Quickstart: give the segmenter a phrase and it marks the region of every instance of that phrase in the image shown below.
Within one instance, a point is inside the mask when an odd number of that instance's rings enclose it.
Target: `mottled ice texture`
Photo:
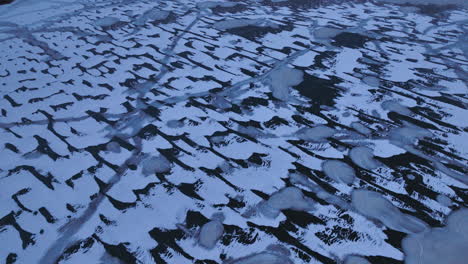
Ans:
[[[97,26],[104,27],[108,27],[118,23],[121,21],[117,18],[113,17],[105,17],[100,19],[99,19],[95,21],[95,25]]]
[[[169,15],[170,14],[169,12],[156,9],[151,9],[136,19],[135,24],[135,25],[140,26],[142,26],[148,22],[153,21],[158,21],[166,19]]]
[[[211,1],[207,1],[203,2],[197,3],[197,7],[201,9],[212,8],[219,7],[217,6],[224,7],[232,7],[237,5],[238,3],[233,2],[229,2]]]
[[[351,127],[360,133],[366,135],[368,135],[372,133],[372,130],[362,124],[358,122],[352,122],[351,125]]]
[[[146,176],[156,173],[168,172],[171,168],[171,164],[165,157],[161,156],[156,156],[158,157],[150,157],[143,161],[142,165],[143,165],[142,173]]]
[[[166,125],[171,128],[180,128],[184,126],[184,123],[182,121],[176,120],[170,120],[168,121],[167,121]]]
[[[321,187],[318,185],[309,180],[305,175],[298,173],[290,173],[289,176],[291,183],[295,184],[299,184],[305,186],[311,191],[315,193],[319,198],[324,200],[331,204],[333,204],[343,209],[349,209],[350,207],[348,203],[340,198],[334,195],[329,193]]]
[[[379,193],[366,190],[354,190],[352,193],[352,204],[358,212],[370,219],[379,221],[389,228],[402,232],[411,234],[425,231],[427,228],[427,224],[417,218],[403,213],[389,201]]]
[[[444,195],[440,194],[439,193],[436,198],[439,203],[445,206],[447,206],[447,207],[452,205],[452,200],[448,197]]]
[[[336,132],[336,130],[332,128],[323,125],[319,125],[312,128],[305,128],[298,131],[297,134],[298,138],[303,140],[315,142],[323,142],[327,140],[327,138],[333,136]]]
[[[433,228],[423,233],[409,235],[402,241],[402,247],[405,254],[405,264],[463,264],[467,262],[468,258],[468,208],[462,208],[448,216],[446,226],[442,228]]]
[[[377,78],[373,76],[367,76],[363,78],[362,81],[366,84],[373,87],[379,87],[380,83],[380,80]]]
[[[288,249],[280,245],[269,245],[267,249],[261,252],[252,254],[247,256],[232,260],[228,260],[223,264],[294,264],[289,257],[290,253]]]
[[[212,100],[211,103],[216,107],[220,109],[227,109],[233,106],[232,105],[228,100],[227,101],[224,97],[217,95],[215,95]]]
[[[349,151],[349,155],[352,161],[357,165],[362,168],[371,170],[376,168],[379,166],[379,162],[374,159],[373,150],[367,147],[359,146],[361,147],[355,147]]]
[[[389,136],[390,142],[395,145],[398,146],[402,147],[406,145],[411,145],[415,144],[418,140],[427,137],[431,137],[432,133],[431,132],[427,130],[413,125],[407,124],[406,126],[402,127],[396,128],[390,131]]]
[[[278,27],[278,25],[269,21],[265,19],[228,19],[226,20],[220,21],[213,24],[214,27],[219,30],[225,30],[242,27],[249,26],[269,27],[276,28]]]
[[[106,145],[106,150],[112,152],[116,153],[120,153],[120,145],[116,142],[112,142],[114,141],[110,142]]]
[[[385,101],[381,104],[383,109],[388,111],[392,111],[403,115],[410,115],[411,113],[411,111],[406,107],[400,104],[398,101],[394,100],[389,100]]]
[[[300,84],[303,80],[303,73],[301,70],[293,69],[285,66],[278,69],[271,73],[270,78],[271,83],[270,87],[275,98],[280,100],[287,101],[289,98],[289,88],[296,85]]]
[[[403,4],[407,3],[411,4],[426,5],[430,4],[433,5],[449,5],[449,4],[453,5],[457,5],[463,7],[468,8],[468,1],[464,0],[443,0],[445,1],[437,0],[376,0],[378,1],[387,3],[398,4]]]
[[[322,169],[327,177],[331,178],[336,181],[338,182],[342,182],[348,184],[352,184],[354,180],[355,176],[355,173],[353,168],[344,162],[336,160],[329,160],[322,163]]]
[[[319,29],[315,30],[313,34],[314,34],[315,38],[323,40],[327,40],[332,38],[339,34],[342,31],[339,29],[327,27],[323,27],[321,28],[317,28]]]
[[[350,255],[346,257],[344,261],[344,264],[372,264],[364,258],[359,256],[354,255]]]
[[[466,184],[468,184],[468,177],[466,177],[466,174],[455,171],[450,169],[441,162],[438,158],[430,156],[416,149],[413,145],[417,143],[417,141],[423,138],[432,137],[433,135],[430,131],[407,123],[404,127],[397,128],[392,130],[389,134],[389,138],[391,143],[408,151],[414,154],[431,162],[432,166],[446,175]],[[465,164],[460,164],[459,167],[465,167]]]
[[[271,135],[267,134],[260,129],[257,128],[252,126],[245,126],[239,125],[237,131],[241,133],[245,134],[254,138],[265,137],[274,137]]]
[[[224,215],[221,213],[216,213],[209,222],[203,225],[200,230],[198,241],[201,246],[210,249],[214,248],[218,240],[220,239],[224,232],[224,228],[222,223],[224,220]]]
[[[314,201],[304,195],[300,189],[295,187],[286,187],[272,194],[268,200],[262,202],[258,205],[258,209],[261,214],[269,218],[274,219],[280,214],[281,210],[289,209],[299,211],[309,211],[314,209]]]

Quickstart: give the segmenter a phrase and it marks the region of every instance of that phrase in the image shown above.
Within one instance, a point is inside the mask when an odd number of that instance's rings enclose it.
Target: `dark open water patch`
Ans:
[[[0,5],[3,5],[12,3],[16,0],[0,0]]]
[[[304,9],[319,8],[319,7],[328,5],[337,4],[348,2],[358,3],[360,2],[364,2],[367,0],[289,0],[279,1],[265,0],[261,2],[263,3],[261,4],[266,5],[273,7],[288,7],[292,9]]]
[[[288,31],[292,30],[292,26],[286,25],[282,25],[274,28],[269,26],[265,27],[258,26],[254,25],[249,25],[247,26],[239,27],[228,29],[226,31],[232,34],[240,36],[253,41],[255,40],[263,37],[269,33],[274,34],[276,34],[284,30],[288,30]]]
[[[339,47],[358,48],[363,48],[366,42],[367,42],[371,39],[370,38],[366,36],[360,34],[348,32],[342,32],[333,38],[333,42],[332,44]]]
[[[224,13],[237,13],[242,12],[248,10],[248,7],[245,5],[241,4],[237,4],[237,5],[229,7],[217,6],[213,8],[210,9],[215,13],[223,14]]]
[[[335,105],[335,100],[341,93],[341,88],[337,87],[337,84],[342,83],[341,79],[335,76],[330,76],[330,80],[320,78],[309,74],[305,73],[303,78],[303,82],[293,88],[298,90],[301,95],[306,97],[310,99],[313,110],[319,110],[321,105],[329,106],[331,107]]]

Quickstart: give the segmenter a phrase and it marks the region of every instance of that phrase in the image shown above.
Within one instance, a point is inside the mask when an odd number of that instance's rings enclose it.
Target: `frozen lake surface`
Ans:
[[[149,0],[5,0],[0,2],[0,263],[91,263],[304,264],[308,263],[463,264],[468,257],[468,167],[468,7],[466,1],[404,0],[345,1],[337,0],[256,0],[206,1],[184,0],[165,1]]]

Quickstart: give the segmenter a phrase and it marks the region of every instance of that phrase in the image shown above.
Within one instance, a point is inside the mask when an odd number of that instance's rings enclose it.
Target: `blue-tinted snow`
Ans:
[[[466,132],[467,56],[466,1],[383,0],[379,1],[308,1],[278,0],[212,1],[180,0],[174,1],[88,0],[36,1],[18,0],[0,6],[0,219],[0,261],[7,263],[401,263],[458,263],[465,260],[465,234],[468,143]]]

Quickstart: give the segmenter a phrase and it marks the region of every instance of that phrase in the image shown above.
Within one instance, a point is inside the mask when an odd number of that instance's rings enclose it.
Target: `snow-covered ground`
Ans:
[[[208,1],[181,0],[169,1],[142,0],[17,0],[0,2],[0,198],[0,263],[259,263],[408,263],[464,263],[468,255],[468,179],[467,175],[468,143],[468,14],[466,1],[379,0],[371,1],[280,0]]]

